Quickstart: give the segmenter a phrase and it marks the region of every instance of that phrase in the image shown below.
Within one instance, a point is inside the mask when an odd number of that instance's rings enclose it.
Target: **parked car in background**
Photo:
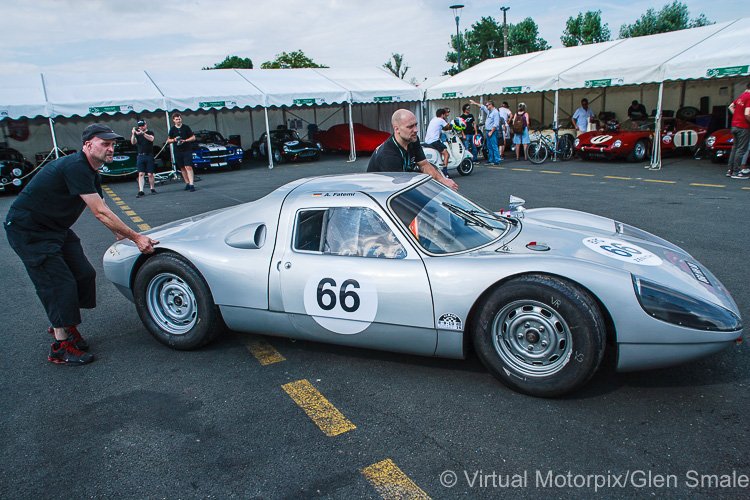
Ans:
[[[56,159],[60,157],[66,156],[78,152],[74,149],[69,149],[66,147],[62,147],[64,148],[58,149],[57,158],[53,149],[51,151],[41,152],[37,152],[35,155],[35,161],[37,166],[40,166]]]
[[[623,157],[632,162],[644,161],[651,153],[655,132],[655,120],[637,121],[626,120],[620,124],[615,120],[610,120],[606,125],[606,129],[583,133],[575,139],[574,145],[577,155],[585,160],[596,159],[614,159]],[[687,121],[675,118],[662,118],[662,128],[659,135],[663,154],[692,152],[703,143],[708,128]]]
[[[101,175],[105,179],[112,179],[120,177],[132,177],[136,175],[137,171],[137,150],[136,146],[132,144],[129,139],[116,139],[114,149],[113,163],[106,163],[98,169]],[[165,148],[162,152],[159,146],[154,145],[153,150],[155,157],[155,172],[162,172],[171,169],[171,161],[169,149]]]
[[[31,162],[27,161],[25,157],[16,149],[4,146],[0,146],[0,193],[9,190],[19,190],[28,183],[35,174],[37,170]]]
[[[320,143],[318,143],[302,139],[295,130],[282,128],[270,131],[272,153],[274,162],[279,163],[286,161],[294,161],[302,159],[308,159],[314,161],[320,160],[322,147]],[[258,140],[252,143],[250,150],[246,151],[253,159],[268,158],[267,133],[264,132]]]
[[[232,144],[218,132],[205,130],[194,131],[195,140],[192,144],[192,152],[194,167],[199,168],[215,168],[228,166],[233,169],[240,168],[243,157],[243,151],[239,146]]]
[[[729,157],[733,143],[733,137],[731,129],[719,129],[708,136],[705,142],[705,149],[708,153],[710,159],[714,163],[726,162]]]
[[[334,125],[327,130],[314,132],[313,138],[320,143],[323,149],[333,151],[351,151],[350,138],[350,129],[349,124],[345,124]],[[390,137],[390,133],[377,130],[370,128],[358,123],[354,123],[353,128],[355,140],[355,150],[358,152],[372,152],[381,144]]]

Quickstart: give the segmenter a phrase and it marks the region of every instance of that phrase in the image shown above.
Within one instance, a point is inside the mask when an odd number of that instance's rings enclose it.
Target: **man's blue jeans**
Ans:
[[[488,153],[489,156],[488,161],[490,163],[499,163],[500,159],[498,144],[498,134],[496,130],[492,135],[488,135],[487,139]]]

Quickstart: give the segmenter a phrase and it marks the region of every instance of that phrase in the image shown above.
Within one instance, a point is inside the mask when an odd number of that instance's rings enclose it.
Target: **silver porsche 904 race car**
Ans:
[[[225,326],[233,330],[440,357],[463,358],[471,346],[490,372],[506,385],[529,395],[551,397],[577,390],[589,380],[600,365],[607,342],[617,350],[617,370],[628,371],[673,365],[720,351],[742,337],[742,326],[737,305],[717,278],[681,248],[642,230],[597,215],[557,208],[524,209],[518,206],[506,213],[493,213],[422,174],[361,174],[301,179],[286,185],[259,200],[170,223],[144,233],[161,242],[152,256],[142,255],[128,239],[111,245],[104,257],[105,274],[135,306],[145,327],[163,344],[178,349],[195,349],[214,339]]]

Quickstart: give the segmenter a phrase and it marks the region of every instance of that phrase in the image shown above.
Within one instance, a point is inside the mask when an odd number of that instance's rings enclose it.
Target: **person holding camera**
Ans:
[[[192,147],[187,143],[195,141],[195,137],[190,127],[182,123],[182,118],[180,112],[173,112],[172,117],[174,125],[169,131],[167,143],[171,143],[175,144],[174,149],[175,164],[181,171],[182,176],[186,184],[185,191],[196,191],[193,183],[194,177],[193,170]]]
[[[140,198],[144,196],[144,176],[148,174],[150,189],[152,194],[157,194],[155,187],[155,163],[153,149],[154,133],[147,129],[147,125],[145,120],[139,120],[136,127],[132,127],[130,143],[137,146],[137,155],[136,166],[138,174],[138,185],[139,189],[136,197]]]

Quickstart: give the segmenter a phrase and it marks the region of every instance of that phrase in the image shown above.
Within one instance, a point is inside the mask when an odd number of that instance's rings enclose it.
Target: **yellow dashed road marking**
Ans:
[[[131,220],[136,223],[143,222],[142,218],[137,216],[133,217],[131,217]]]
[[[263,366],[283,361],[286,359],[272,346],[262,338],[251,334],[237,334],[237,336],[240,340]]]
[[[505,169],[505,167],[497,166],[488,166],[488,168],[499,169]]]
[[[429,499],[430,497],[401,471],[392,460],[387,459],[361,470],[361,472],[365,477],[374,487],[383,498],[387,500],[416,499]]]
[[[131,216],[135,216],[136,214],[136,212],[132,210],[126,210],[125,213],[126,215]],[[123,209],[124,211],[124,206]]]
[[[123,201],[116,201],[116,204],[120,206],[126,205],[125,204],[125,202]]]
[[[107,193],[114,202],[124,211],[126,215],[130,216],[131,220],[135,223],[142,223],[136,226],[142,231],[150,230],[151,228],[148,224],[144,223],[141,217],[137,216],[136,212],[117,196],[112,189],[106,186],[101,186],[103,187],[103,191]]]
[[[301,380],[300,381],[289,383],[281,386],[289,395],[305,412],[324,433],[329,438],[357,428],[347,419],[318,391],[312,385],[308,380]]]
[[[740,189],[746,190],[750,190],[750,187],[743,187]]]
[[[604,176],[604,178],[614,179],[627,180],[632,180],[632,178],[628,177],[609,176]]]
[[[704,184],[700,183],[690,183],[691,186],[696,186],[711,187],[715,187],[722,188],[726,186],[724,185]]]
[[[643,179],[644,182],[666,183],[670,184],[674,184],[677,182],[675,181],[656,180],[652,179]]]
[[[556,171],[539,171],[542,173],[556,174],[560,174],[562,172]]]
[[[149,225],[144,223],[145,224],[138,224],[139,229],[142,231],[150,230],[151,228]]]
[[[128,210],[132,210],[131,207],[130,207],[126,205],[124,205],[120,206],[120,208],[125,211]]]
[[[596,176],[593,174],[575,173],[570,173],[570,175],[577,176],[581,176],[592,177]]]

